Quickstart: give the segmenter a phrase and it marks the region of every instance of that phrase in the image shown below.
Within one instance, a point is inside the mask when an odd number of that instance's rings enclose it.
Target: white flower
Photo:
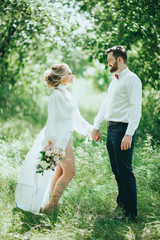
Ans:
[[[49,162],[50,160],[51,159],[47,157],[46,160],[47,161]]]
[[[54,154],[58,154],[59,150],[58,152],[58,148],[55,147],[53,150],[53,151]]]
[[[57,165],[61,163],[61,160],[59,160],[57,161],[56,162]]]
[[[50,168],[53,169],[56,167],[53,163]]]
[[[51,165],[49,164],[45,161],[40,161],[39,165],[44,169],[45,169],[49,166]]]
[[[53,151],[46,151],[46,154],[44,154],[48,157],[50,157],[52,152]]]
[[[59,160],[59,156],[57,154],[55,157],[54,155],[54,160],[57,162]]]
[[[60,152],[60,157],[64,158],[65,156],[65,152],[63,151],[64,152]]]

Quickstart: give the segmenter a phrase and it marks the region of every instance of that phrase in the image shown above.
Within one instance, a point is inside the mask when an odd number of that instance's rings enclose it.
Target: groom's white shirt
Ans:
[[[126,68],[118,74],[119,79],[116,79],[112,80],[108,89],[108,93],[100,108],[100,109],[95,119],[94,124],[94,129],[95,129],[99,130],[104,120],[111,121],[128,123],[128,128],[127,126],[126,134],[130,135],[132,136],[137,128],[140,120],[141,115],[142,93],[142,86],[141,81],[136,74],[132,72],[127,68]]]

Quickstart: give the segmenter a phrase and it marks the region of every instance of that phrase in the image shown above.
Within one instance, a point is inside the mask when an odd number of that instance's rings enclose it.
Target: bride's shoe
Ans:
[[[47,203],[49,204],[45,205],[45,207],[41,208],[40,212],[46,214],[44,213],[48,214],[46,213],[52,213],[57,211],[58,206],[56,205],[51,204]]]

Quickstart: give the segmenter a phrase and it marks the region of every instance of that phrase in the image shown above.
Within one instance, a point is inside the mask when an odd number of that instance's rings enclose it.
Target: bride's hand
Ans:
[[[47,151],[51,149],[53,149],[54,146],[52,142],[48,142],[48,144],[45,148],[44,150]]]
[[[91,136],[96,143],[99,139],[102,140],[102,134],[98,131],[100,130],[94,129],[93,129],[91,133]]]

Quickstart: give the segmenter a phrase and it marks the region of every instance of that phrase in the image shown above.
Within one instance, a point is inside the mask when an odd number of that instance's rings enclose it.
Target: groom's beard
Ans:
[[[118,69],[118,64],[116,60],[114,64],[110,69],[111,74],[112,73],[117,71]]]

